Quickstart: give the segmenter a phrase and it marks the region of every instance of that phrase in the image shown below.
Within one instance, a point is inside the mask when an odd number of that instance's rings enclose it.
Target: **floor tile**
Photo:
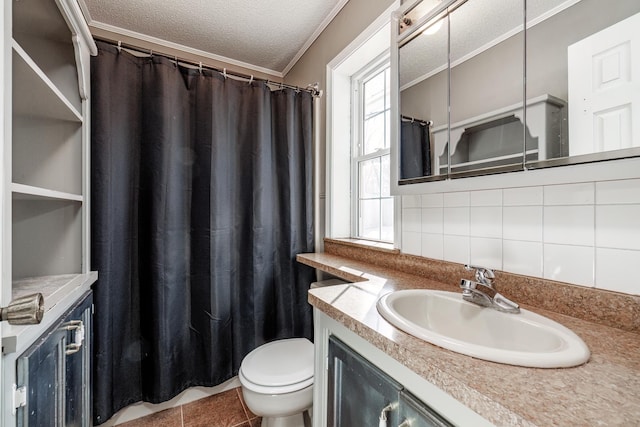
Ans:
[[[231,427],[248,425],[248,418],[245,412],[236,388],[219,394],[192,402],[183,406],[184,427]]]
[[[182,414],[180,406],[175,408],[172,408],[137,419],[119,425],[119,427],[182,427]]]
[[[257,415],[253,414],[249,408],[247,406],[242,393],[242,389],[240,387],[236,388],[236,389],[244,409],[249,420],[257,417]]]

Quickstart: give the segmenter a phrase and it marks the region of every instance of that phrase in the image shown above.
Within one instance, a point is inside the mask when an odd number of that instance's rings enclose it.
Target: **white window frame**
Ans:
[[[377,239],[360,235],[360,205],[361,201],[359,183],[359,166],[361,162],[390,155],[391,140],[387,141],[387,147],[368,154],[363,154],[364,116],[364,84],[373,77],[390,68],[390,54],[386,52],[376,58],[351,77],[351,127],[352,131],[351,140],[351,208],[352,220],[351,237],[386,243],[393,243],[395,235],[391,240]],[[379,195],[378,200],[389,199],[394,199],[393,194],[388,196]],[[380,220],[382,223],[382,203],[380,203]],[[386,99],[384,104],[390,106],[390,99]],[[396,213],[394,208],[394,223]]]
[[[352,238],[353,217],[351,206],[351,133],[351,77],[373,60],[389,51],[390,43],[390,20],[392,13],[400,7],[400,0],[396,0],[361,33],[331,60],[326,64],[326,95],[323,99],[326,108],[325,139],[326,144],[325,169],[317,171],[317,178],[325,184],[324,195],[320,187],[317,199],[317,205],[324,218],[324,236],[331,238]],[[400,206],[401,198],[397,196],[394,200],[394,248],[400,248],[401,224]],[[321,240],[316,244],[316,250],[323,251],[323,244]]]

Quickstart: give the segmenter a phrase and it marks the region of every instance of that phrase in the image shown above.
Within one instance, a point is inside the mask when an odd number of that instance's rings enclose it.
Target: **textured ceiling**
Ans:
[[[277,74],[285,71],[301,50],[308,48],[308,43],[327,23],[348,0],[114,0],[82,0],[91,25],[103,24],[146,35],[248,64],[253,68],[273,71]]]

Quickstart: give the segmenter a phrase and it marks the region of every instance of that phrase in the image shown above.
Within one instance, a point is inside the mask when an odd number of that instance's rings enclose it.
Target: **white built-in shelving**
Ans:
[[[2,190],[1,231],[2,239],[1,280],[1,302],[6,306],[13,298],[40,291],[45,299],[45,314],[41,325],[15,326],[2,324],[3,364],[1,425],[15,425],[14,416],[7,407],[10,387],[15,375],[14,357],[29,346],[87,291],[97,278],[97,273],[89,270],[89,115],[89,56],[96,53],[96,46],[92,39],[77,0],[10,0],[2,4],[2,70],[4,89],[2,95]]]

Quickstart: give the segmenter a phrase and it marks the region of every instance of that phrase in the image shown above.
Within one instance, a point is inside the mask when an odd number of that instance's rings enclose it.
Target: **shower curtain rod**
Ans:
[[[259,81],[264,82],[268,85],[284,88],[292,89],[298,91],[305,91],[310,92],[313,97],[321,97],[323,93],[319,88],[319,83],[310,84],[304,88],[253,76],[230,71],[225,68],[221,69],[198,62],[162,53],[154,50],[141,48],[136,46],[113,40],[100,37],[95,37],[95,39],[112,45],[120,49],[124,49],[152,56],[155,55],[163,57],[175,62],[177,64],[187,64],[195,67],[200,70],[205,69],[215,71],[221,74],[225,77],[231,77],[248,81],[248,82]]]
[[[427,121],[423,120],[408,116],[402,115],[401,114],[401,119],[407,121],[414,122],[414,121],[426,126],[433,126],[433,121]]]

